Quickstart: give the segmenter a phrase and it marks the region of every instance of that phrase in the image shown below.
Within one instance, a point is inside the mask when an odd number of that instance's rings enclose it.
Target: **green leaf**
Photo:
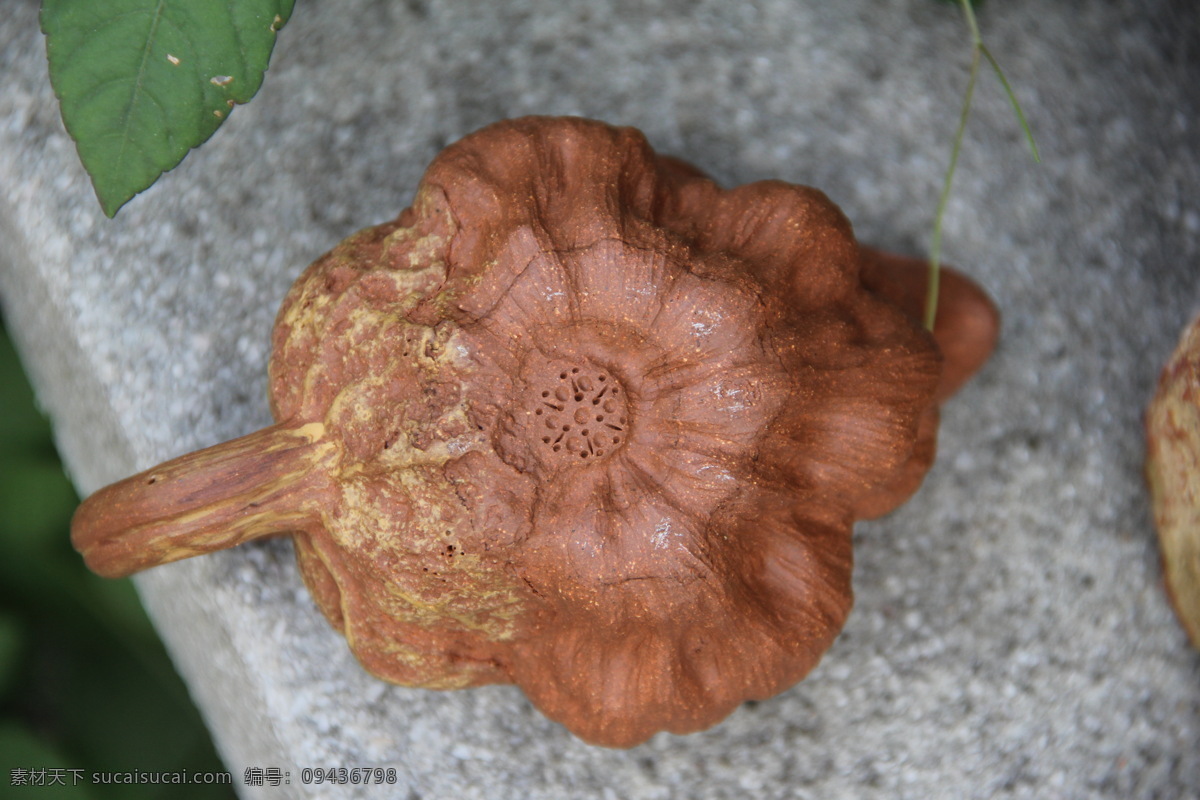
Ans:
[[[278,30],[292,14],[293,0],[44,0],[40,24],[46,37],[51,83],[59,99],[64,123],[74,141],[106,215],[112,217],[122,205],[180,162],[190,149],[208,140],[237,103],[247,103],[261,86]]]

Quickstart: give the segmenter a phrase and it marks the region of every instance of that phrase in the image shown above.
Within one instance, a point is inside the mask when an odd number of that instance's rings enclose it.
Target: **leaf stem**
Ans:
[[[971,0],[958,0],[965,14],[972,41],[972,55],[969,78],[958,125],[953,142],[950,161],[944,180],[936,212],[932,237],[927,284],[924,324],[927,330],[933,331],[937,313],[940,278],[940,264],[943,221],[972,103],[981,61],[985,58],[996,74],[1017,117],[1032,153],[1035,163],[1040,163],[1040,155],[1030,127],[1013,91],[994,57],[983,43],[972,5]]]
[[[982,39],[974,12],[972,0],[959,0],[961,6],[962,6],[972,38],[972,44],[974,48],[982,48]]]
[[[1032,131],[1011,87],[995,59],[987,47],[980,43],[979,48],[981,53],[991,66],[1001,84],[1022,128],[1035,163],[1041,163],[1040,153],[1033,135]]]
[[[976,45],[972,51],[972,58],[968,83],[963,102],[958,125],[953,141],[950,161],[943,183],[935,216],[928,273],[924,324],[927,330],[933,330],[937,312],[940,278],[940,264],[942,233],[945,213],[972,103],[980,65],[981,49]],[[962,0],[973,29],[973,35],[977,35],[973,16],[970,11],[969,0]]]

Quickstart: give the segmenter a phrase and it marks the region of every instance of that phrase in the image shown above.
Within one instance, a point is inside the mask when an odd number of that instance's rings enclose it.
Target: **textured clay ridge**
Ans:
[[[539,708],[589,742],[630,747],[662,729],[683,734],[713,725],[745,700],[771,697],[804,677],[834,640],[851,608],[851,524],[890,511],[915,491],[934,456],[938,404],[984,362],[995,341],[998,315],[980,290],[954,273],[944,276],[943,302],[933,336],[917,324],[925,274],[920,263],[859,248],[842,213],[817,190],[771,181],[724,190],[683,162],[656,155],[639,132],[580,119],[529,118],[497,123],[439,154],[401,217],[350,237],[306,270],[285,299],[274,330],[269,389],[276,426],[182,458],[97,492],[76,513],[72,540],[96,572],[115,576],[275,533],[293,536],[302,573],[318,604],[368,671],[401,684],[438,688],[517,682]]]

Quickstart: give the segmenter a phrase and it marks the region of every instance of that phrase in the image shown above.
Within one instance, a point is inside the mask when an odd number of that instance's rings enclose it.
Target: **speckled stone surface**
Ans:
[[[630,752],[589,748],[537,714],[512,687],[439,694],[387,686],[364,674],[306,596],[286,543],[270,543],[156,569],[137,580],[140,591],[204,712],[230,770],[277,765],[291,774],[289,788],[243,789],[246,797],[366,797],[374,792],[300,786],[302,767],[395,766],[401,783],[385,796],[416,798],[1176,798],[1200,796],[1200,661],[1166,606],[1143,478],[1141,416],[1162,362],[1200,301],[1200,15],[1192,2],[1099,3],[1018,1],[984,5],[979,22],[1035,125],[1045,164],[1032,165],[999,85],[983,75],[947,220],[946,256],[991,289],[1006,318],[997,357],[944,412],[940,459],[916,499],[895,514],[857,531],[856,607],[841,638],[807,681],[773,700],[745,706],[717,728],[688,738],[660,735]],[[0,300],[81,491],[267,423],[265,367],[270,323],[287,287],[306,264],[352,230],[392,217],[407,204],[420,173],[439,147],[501,116],[570,112],[641,127],[656,147],[699,163],[728,185],[776,176],[821,187],[849,214],[862,241],[913,254],[924,251],[966,75],[967,39],[959,13],[932,0],[559,2],[548,0],[302,3],[282,35],[263,91],[209,142],[111,221],[103,219],[50,93],[33,0],[13,0],[0,28]]]

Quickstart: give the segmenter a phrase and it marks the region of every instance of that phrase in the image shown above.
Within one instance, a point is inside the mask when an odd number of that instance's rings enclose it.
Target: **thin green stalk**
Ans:
[[[988,49],[980,43],[980,50],[991,66],[1000,82],[1017,117],[1031,151],[1032,156],[1035,163],[1041,163],[1040,154],[1031,129],[1010,85],[1000,68],[997,62]]]
[[[1016,114],[1031,150],[1035,163],[1040,163],[1040,155],[1030,127],[1011,87],[995,59],[983,43],[970,0],[959,0],[966,18],[972,41],[972,56],[969,79],[965,94],[959,122],[953,142],[950,161],[945,177],[937,208],[933,231],[928,274],[924,325],[929,330],[933,330],[937,314],[940,277],[940,262],[943,221],[972,103],[981,60],[986,58],[997,76]]]
[[[959,0],[960,4],[963,8],[971,34],[973,46],[977,48],[982,46],[982,40],[973,8],[973,4],[968,0]]]
[[[980,51],[977,47],[973,52],[969,81],[964,99],[958,127],[953,142],[950,163],[946,173],[935,216],[928,276],[924,323],[927,330],[933,331],[937,311],[940,277],[940,262],[943,221],[958,160],[976,85],[980,60]]]

